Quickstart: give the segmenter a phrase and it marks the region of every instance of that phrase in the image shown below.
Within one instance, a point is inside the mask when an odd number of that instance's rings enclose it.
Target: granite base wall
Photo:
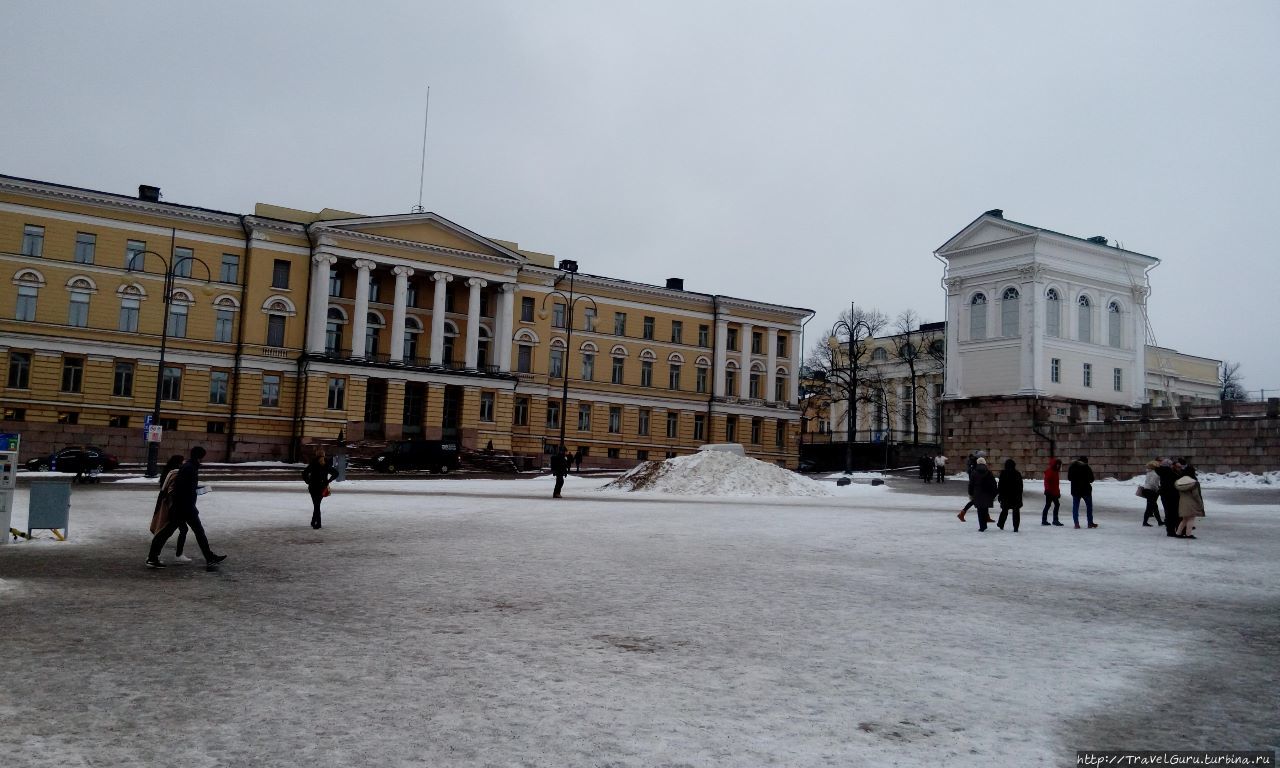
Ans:
[[[0,422],[0,432],[20,434],[22,439],[20,458],[22,462],[41,456],[46,456],[64,447],[80,444],[96,445],[113,454],[123,463],[141,463],[146,461],[147,447],[140,428],[118,428],[27,422]],[[192,447],[200,445],[207,449],[206,462],[287,460],[289,452],[289,438],[236,436],[233,452],[228,457],[226,436],[201,432],[166,431],[160,449],[161,462],[172,454],[187,455]]]

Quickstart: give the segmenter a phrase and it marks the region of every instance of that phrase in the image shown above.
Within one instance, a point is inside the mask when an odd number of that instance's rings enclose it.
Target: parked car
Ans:
[[[95,446],[83,445],[66,447],[50,455],[30,459],[25,464],[27,469],[33,471],[54,471],[81,474],[86,474],[97,471],[112,471],[118,467],[119,461],[117,457]]]
[[[413,439],[395,442],[385,451],[377,455],[373,461],[373,466],[376,471],[390,473],[404,470],[425,469],[439,473],[445,473],[460,468],[458,443],[451,441]]]

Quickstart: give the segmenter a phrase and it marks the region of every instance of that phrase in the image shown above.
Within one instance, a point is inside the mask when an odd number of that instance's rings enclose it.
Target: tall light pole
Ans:
[[[566,304],[566,345],[561,367],[562,387],[559,439],[559,449],[563,452],[565,448],[565,434],[568,415],[567,410],[567,399],[569,376],[569,351],[571,347],[575,304],[580,301],[590,301],[593,311],[597,309],[596,302],[592,297],[585,295],[574,296],[574,281],[578,268],[577,261],[565,259],[560,261],[558,268],[564,273],[557,283],[567,275],[569,282],[569,292],[567,296],[561,291],[555,290],[545,295],[541,306],[545,309],[547,299],[559,296]]]
[[[832,327],[830,337],[837,338],[842,332],[848,335],[847,348],[847,364],[845,368],[848,377],[847,388],[846,420],[847,424],[845,467],[845,474],[852,473],[853,455],[853,444],[856,433],[856,403],[858,363],[856,351],[857,334],[860,328],[866,337],[870,337],[874,331],[865,321],[857,317],[854,303],[851,303],[849,319],[838,319]]]
[[[153,255],[165,265],[162,299],[164,309],[162,321],[162,334],[151,423],[158,426],[160,419],[161,399],[167,347],[168,329],[174,284],[176,272],[183,263],[197,262],[206,269],[206,283],[212,283],[211,271],[207,263],[194,256],[172,256],[168,258],[154,251],[132,251],[128,266],[130,271],[146,271],[141,268],[134,270],[135,258],[140,267],[145,267],[145,256]],[[159,443],[148,440],[148,449],[146,477],[157,477]]]

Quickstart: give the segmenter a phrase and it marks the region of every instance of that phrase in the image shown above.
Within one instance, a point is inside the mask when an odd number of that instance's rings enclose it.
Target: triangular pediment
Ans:
[[[940,247],[935,253],[943,257],[948,253],[997,242],[1006,241],[1037,233],[1036,228],[1012,222],[991,214],[984,214],[972,222]]]
[[[482,236],[431,212],[396,215],[353,218],[323,221],[324,227],[330,230],[344,231],[405,242],[510,259],[522,263],[528,261],[525,256],[502,242]]]

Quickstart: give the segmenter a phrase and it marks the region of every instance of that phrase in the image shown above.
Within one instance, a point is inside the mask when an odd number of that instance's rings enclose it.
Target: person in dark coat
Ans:
[[[183,464],[183,456],[174,453],[167,461],[160,474],[160,489],[155,506],[150,532],[154,535],[167,525],[171,515],[173,486],[177,478],[176,472]],[[188,528],[185,522],[179,521],[178,534],[174,561],[178,563],[189,563],[191,558],[183,554]]]
[[[167,524],[154,536],[145,565],[154,569],[167,567],[159,560],[159,554],[165,543],[183,521],[194,534],[207,564],[215,565],[226,559],[226,555],[215,554],[211,549],[199,517],[196,501],[199,491],[199,466],[207,451],[201,446],[197,446],[191,449],[189,460],[179,469],[172,490],[170,518]]]
[[[1052,505],[1053,517],[1052,525],[1057,526],[1063,525],[1059,520],[1060,498],[1060,472],[1062,464],[1061,460],[1051,456],[1043,476],[1045,503],[1042,513],[1042,525],[1050,525],[1048,518],[1049,510]]]
[[[1167,537],[1177,537],[1176,531],[1180,522],[1179,515],[1179,508],[1180,496],[1175,484],[1179,476],[1172,459],[1164,459],[1155,471],[1159,480],[1159,487],[1158,496],[1164,509],[1165,517],[1164,522]]]
[[[990,520],[989,510],[998,496],[998,486],[995,476],[987,467],[986,459],[979,457],[975,463],[973,475],[973,503],[979,514],[979,531],[984,533]]]
[[[565,448],[562,446],[554,450],[550,462],[552,474],[555,476],[555,484],[553,492],[553,498],[561,498],[561,492],[564,482],[565,477],[569,470],[570,460],[566,453]]]
[[[302,478],[306,484],[313,504],[313,514],[310,526],[314,529],[322,529],[321,503],[330,484],[339,474],[328,459],[324,450],[320,448],[302,473]]]
[[[579,447],[573,456],[573,460],[576,472],[580,473],[582,461],[584,453],[582,447]]]
[[[996,525],[1003,531],[1007,517],[1011,514],[1013,531],[1018,533],[1020,522],[1020,509],[1023,503],[1023,479],[1021,474],[1016,468],[1016,462],[1012,459],[1007,459],[1004,468],[999,477],[997,494],[1001,511]]]
[[[1087,518],[1087,527],[1091,529],[1099,527],[1093,520],[1092,497],[1092,484],[1094,480],[1094,474],[1088,463],[1088,456],[1081,456],[1070,465],[1068,472],[1068,480],[1073,501],[1072,510],[1075,528],[1080,529],[1078,513],[1081,500],[1085,502]]]
[[[933,475],[932,458],[927,455],[922,455],[918,460],[918,473],[921,479],[926,483],[930,483]]]

